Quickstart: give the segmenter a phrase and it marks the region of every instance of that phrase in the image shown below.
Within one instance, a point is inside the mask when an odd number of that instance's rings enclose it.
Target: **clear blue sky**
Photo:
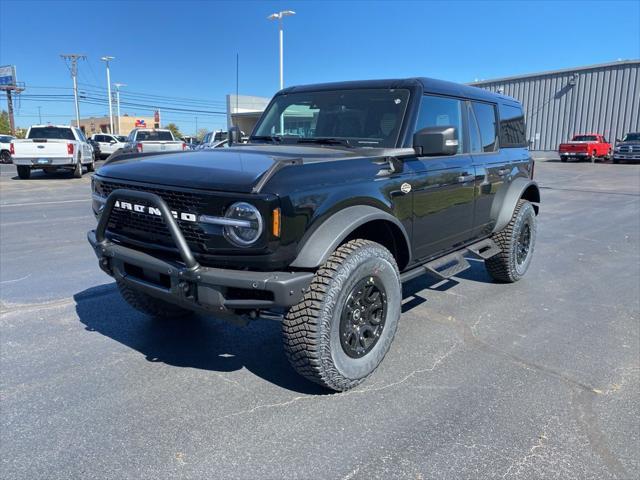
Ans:
[[[60,97],[32,97],[27,101],[27,95],[70,95],[71,78],[60,53],[86,53],[89,61],[79,63],[81,85],[90,97],[107,99],[100,90],[106,87],[104,64],[98,59],[103,55],[113,55],[112,82],[127,83],[123,91],[135,92],[137,103],[153,103],[146,95],[193,98],[200,103],[158,98],[156,103],[209,111],[224,111],[225,94],[235,92],[236,52],[240,57],[240,93],[270,97],[278,89],[278,40],[276,23],[265,18],[274,11],[293,8],[298,15],[285,19],[285,85],[357,79],[427,76],[462,82],[640,57],[640,1],[500,2],[405,2],[345,1],[339,2],[287,1],[222,2],[206,1],[67,2],[55,0],[41,2],[0,0],[0,65],[16,64],[19,78],[28,87],[20,104],[16,124],[24,127],[37,122],[39,105],[43,122],[68,123],[73,116],[73,103]],[[164,113],[163,122],[175,121],[185,133],[194,133],[196,113]],[[198,126],[212,129],[226,125],[224,116],[198,115]],[[81,116],[107,114],[107,107],[81,102]],[[149,115],[149,108],[125,107],[123,113]]]

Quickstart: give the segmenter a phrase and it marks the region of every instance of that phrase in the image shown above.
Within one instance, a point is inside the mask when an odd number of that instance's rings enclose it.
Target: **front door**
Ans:
[[[453,248],[471,239],[473,226],[474,186],[476,178],[471,156],[465,152],[463,121],[465,101],[454,98],[431,95],[424,95],[415,131],[432,126],[454,126],[458,134],[458,153],[452,156],[432,157],[416,157],[405,162],[405,167],[415,173],[412,184],[413,198],[413,247],[415,260],[422,260]]]

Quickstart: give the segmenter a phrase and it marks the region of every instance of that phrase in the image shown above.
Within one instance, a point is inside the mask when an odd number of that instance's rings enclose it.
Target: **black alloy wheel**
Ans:
[[[367,354],[377,343],[384,328],[387,309],[387,297],[385,289],[381,281],[376,277],[371,276],[360,280],[353,288],[348,297],[343,309],[340,324],[340,339],[343,350],[349,357],[360,358]]]

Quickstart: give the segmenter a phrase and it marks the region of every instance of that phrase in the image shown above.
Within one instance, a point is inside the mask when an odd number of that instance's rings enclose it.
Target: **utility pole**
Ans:
[[[0,85],[0,91],[5,91],[7,96],[7,109],[9,120],[11,135],[15,135],[15,124],[13,102],[12,92],[16,92],[17,95],[24,90],[24,86],[18,86],[17,82],[14,77],[14,84],[10,85]]]
[[[78,60],[86,60],[86,56],[81,54],[62,54],[61,56],[65,61],[69,60],[71,64],[70,68],[70,72],[73,80],[74,98],[75,104],[76,122],[76,126],[80,129],[80,116],[78,95],[77,78],[77,64]]]
[[[195,120],[195,133],[194,137],[197,138],[198,130],[198,118],[196,115]]]
[[[38,108],[39,123],[40,125],[42,124],[41,111],[41,106],[36,107]]]
[[[109,113],[110,123],[110,133],[113,135],[114,131],[113,112],[112,105],[111,84],[110,79],[110,73],[109,62],[116,58],[112,56],[104,56],[100,59],[106,63],[107,86],[108,94]]]
[[[120,87],[122,87],[126,86],[126,84],[120,83],[113,83],[116,88],[117,113],[118,131],[118,135],[121,135],[121,125],[120,118],[121,120],[120,103]]]

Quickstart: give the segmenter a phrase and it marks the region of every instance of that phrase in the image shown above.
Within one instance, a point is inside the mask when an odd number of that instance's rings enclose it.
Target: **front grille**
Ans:
[[[117,235],[122,235],[137,240],[161,245],[167,247],[175,247],[175,243],[161,217],[148,214],[114,208],[110,214],[107,230]],[[97,193],[106,197],[115,189],[127,189],[153,193],[159,196],[166,202],[170,209],[179,212],[198,214],[202,212],[206,202],[206,197],[195,193],[119,183],[115,182],[95,181],[95,188]],[[191,249],[198,252],[206,251],[205,243],[207,237],[202,229],[197,223],[176,219],[178,225]],[[136,204],[143,204],[145,203],[135,199]]]
[[[622,153],[640,153],[640,146],[636,146],[622,145],[619,151]]]

